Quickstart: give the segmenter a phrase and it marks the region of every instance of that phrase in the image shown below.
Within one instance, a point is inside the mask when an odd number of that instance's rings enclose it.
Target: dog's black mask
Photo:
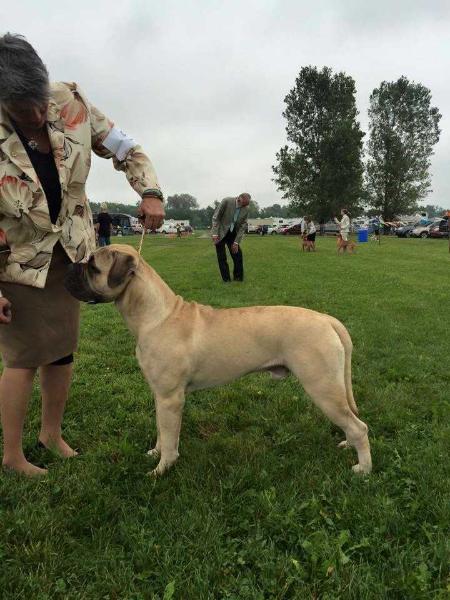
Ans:
[[[86,265],[78,263],[69,265],[64,281],[64,285],[71,295],[81,301],[94,304],[99,303],[106,302],[106,300],[91,289],[86,275]]]

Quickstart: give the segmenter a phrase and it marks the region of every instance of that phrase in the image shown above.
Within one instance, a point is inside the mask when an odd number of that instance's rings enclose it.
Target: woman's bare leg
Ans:
[[[40,367],[40,379],[42,399],[42,414],[41,431],[38,439],[47,447],[53,448],[64,457],[71,457],[78,454],[66,443],[62,437],[61,428],[64,411],[68,396],[72,377],[73,367],[73,363],[63,365],[48,365]]]
[[[23,453],[22,441],[24,421],[32,391],[35,369],[16,369],[5,367],[0,382],[0,408],[3,433],[3,466],[29,476],[44,475],[47,471],[28,462]]]

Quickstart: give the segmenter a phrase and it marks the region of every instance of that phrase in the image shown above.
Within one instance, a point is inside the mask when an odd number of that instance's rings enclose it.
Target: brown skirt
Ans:
[[[1,294],[12,303],[12,322],[7,325],[0,325],[0,351],[4,365],[11,368],[34,368],[52,363],[74,352],[77,348],[79,329],[79,302],[70,295],[63,286],[63,280],[70,260],[59,243],[54,249],[45,289],[0,281]]]

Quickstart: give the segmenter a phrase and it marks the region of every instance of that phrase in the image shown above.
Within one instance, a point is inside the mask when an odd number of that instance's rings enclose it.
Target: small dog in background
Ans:
[[[356,247],[356,243],[351,240],[346,241],[345,243],[340,234],[338,234],[336,242],[337,252],[338,254],[342,252],[343,254],[346,250],[347,251],[351,254],[355,253]]]
[[[309,251],[310,249],[310,243],[307,239],[307,235],[303,233],[302,238],[302,251]]]

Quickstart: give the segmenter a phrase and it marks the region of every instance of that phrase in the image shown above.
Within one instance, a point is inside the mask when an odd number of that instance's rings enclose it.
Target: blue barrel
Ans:
[[[368,229],[359,229],[358,232],[358,242],[362,243],[367,242],[368,242]]]

